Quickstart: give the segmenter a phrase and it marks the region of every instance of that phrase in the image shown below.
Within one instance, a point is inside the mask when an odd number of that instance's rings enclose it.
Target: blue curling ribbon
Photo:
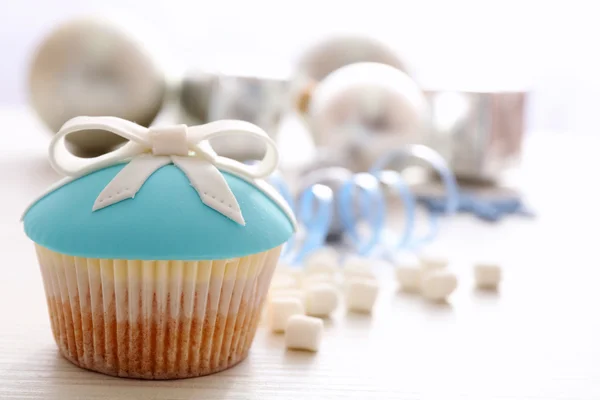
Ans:
[[[400,236],[396,244],[396,249],[404,249],[410,245],[411,240],[414,229],[416,201],[408,185],[397,171],[377,171],[374,176],[382,183],[390,187],[401,199],[404,205],[405,221],[403,232]]]
[[[284,179],[280,172],[277,171],[269,177],[269,182],[281,195],[288,204],[293,211],[295,211],[295,206],[293,197],[290,190],[289,186]],[[296,239],[296,235],[294,233],[286,243],[281,253],[281,257],[285,257],[289,255],[294,247]]]
[[[360,173],[354,175],[340,187],[337,198],[339,215],[346,232],[356,247],[358,254],[363,255],[367,255],[379,243],[383,229],[385,217],[385,200],[378,181],[373,175],[366,173]],[[369,236],[362,238],[358,231],[358,225],[357,220],[361,217],[366,219],[371,232]],[[356,210],[354,206],[354,202],[356,198],[358,199],[360,216],[355,215]],[[358,198],[354,195],[358,189]]]
[[[298,219],[305,228],[306,232],[305,238],[300,248],[294,258],[294,262],[298,263],[302,261],[306,255],[323,246],[332,221],[334,204],[333,199],[333,191],[329,187],[320,184],[316,184],[307,188],[300,194],[297,215]]]
[[[329,187],[319,184],[313,185],[305,189],[300,195],[297,203],[295,202],[289,186],[280,173],[274,173],[269,177],[269,181],[276,189],[295,212],[298,224],[303,226],[305,231],[305,238],[296,253],[292,255],[297,245],[297,235],[293,235],[286,243],[281,255],[282,258],[291,259],[292,264],[300,263],[306,255],[320,247],[324,244],[333,216],[333,192]]]
[[[446,192],[445,204],[442,212],[429,212],[429,216],[430,224],[428,232],[422,237],[413,239],[409,247],[417,247],[430,242],[435,239],[439,231],[439,223],[438,218],[440,214],[450,215],[456,213],[458,209],[460,200],[458,184],[454,175],[448,165],[440,154],[428,147],[423,145],[408,145],[403,147],[390,151],[378,159],[371,168],[371,172],[375,175],[379,173],[394,160],[399,158],[402,159],[415,158],[426,162],[439,174],[444,184]]]

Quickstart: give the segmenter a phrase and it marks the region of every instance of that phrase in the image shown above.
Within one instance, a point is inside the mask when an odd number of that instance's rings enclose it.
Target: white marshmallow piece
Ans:
[[[335,265],[323,264],[310,264],[312,265],[305,270],[305,276],[326,274],[332,278],[339,272],[339,268]]]
[[[421,287],[421,282],[422,272],[420,267],[403,266],[396,266],[396,278],[402,290],[415,293],[419,292]]]
[[[377,298],[379,288],[376,280],[360,279],[355,278],[348,281],[346,291],[346,302],[347,308],[351,311],[367,313],[371,313],[373,307]]]
[[[272,331],[276,333],[285,331],[287,323],[289,318],[295,315],[300,315],[304,314],[304,307],[300,300],[296,298],[291,298],[281,297],[279,298],[274,298],[270,301],[269,308],[269,324]]]
[[[294,315],[288,319],[286,328],[285,329],[285,344],[288,349],[303,350],[311,351],[315,352],[319,350],[322,339],[324,329],[324,325],[322,320],[318,318],[301,315]]]
[[[306,314],[309,315],[319,317],[328,317],[335,311],[339,303],[339,295],[337,290],[332,284],[319,284],[308,289],[306,293]]]
[[[496,290],[502,278],[502,274],[500,266],[496,264],[488,263],[477,263],[474,268],[474,273],[476,286],[481,289],[490,290]]]
[[[415,253],[406,251],[398,253],[394,257],[394,264],[397,266],[420,266],[421,262],[419,258]]]
[[[303,287],[306,289],[311,287],[317,285],[324,283],[329,283],[334,284],[334,277],[327,273],[316,273],[314,274],[308,275],[303,278],[302,283]]]
[[[429,272],[446,268],[449,262],[447,258],[443,256],[440,252],[437,252],[430,250],[424,251],[419,254],[419,260],[423,271]]]
[[[409,292],[417,292],[420,290],[421,282],[421,264],[418,258],[413,254],[404,254],[395,260],[395,266],[396,278],[402,290]]]
[[[373,272],[372,267],[373,260],[368,258],[355,256],[350,256],[344,261],[342,271],[344,275],[345,279],[358,278],[375,279],[375,276]]]
[[[339,271],[339,255],[337,251],[330,247],[324,247],[309,254],[304,260],[305,270],[307,274],[326,273],[333,276]]]
[[[295,298],[299,300],[303,304],[304,308],[306,304],[306,294],[303,290],[299,289],[275,289],[269,291],[269,299],[286,298]]]
[[[277,267],[275,271],[275,275],[285,275],[290,276],[297,281],[301,279],[304,274],[304,269],[299,266],[294,267],[282,262],[280,262]]]
[[[278,290],[293,289],[299,286],[297,279],[293,275],[286,273],[280,272],[276,272],[273,276],[270,286],[270,290]]]
[[[447,301],[448,297],[452,294],[457,287],[458,284],[456,275],[451,272],[443,270],[431,271],[421,282],[421,294],[427,299],[436,302],[442,302]]]

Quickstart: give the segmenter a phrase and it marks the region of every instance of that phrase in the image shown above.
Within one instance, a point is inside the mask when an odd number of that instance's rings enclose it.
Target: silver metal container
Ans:
[[[104,115],[121,117],[148,126],[160,111],[166,94],[166,76],[155,56],[128,30],[103,18],[80,18],[63,23],[50,32],[39,45],[30,64],[29,79],[29,94],[31,105],[50,129],[55,132],[70,118],[81,115],[94,116]],[[83,132],[69,136],[69,142],[75,152],[92,155],[102,154],[124,140],[118,136],[103,132]]]
[[[276,135],[282,115],[285,110],[285,101],[287,97],[288,80],[251,76],[221,74],[199,73],[184,78],[181,93],[181,122],[187,124],[208,122],[223,119],[237,119],[250,122],[260,127],[272,136]],[[264,148],[259,144],[251,139],[241,138],[227,138],[215,140],[211,142],[216,151],[224,155],[241,160],[247,160],[259,158],[264,152]]]
[[[432,132],[428,144],[443,155],[448,161],[453,171],[459,179],[492,182],[500,178],[505,171],[517,165],[520,159],[525,129],[524,124],[527,93],[523,91],[499,92],[428,91],[426,95],[429,101],[431,110]]]
[[[185,75],[181,83],[179,103],[179,118],[181,122],[190,125],[196,125],[206,123],[209,119],[209,111],[211,98],[217,78],[216,74],[200,71],[195,71]]]

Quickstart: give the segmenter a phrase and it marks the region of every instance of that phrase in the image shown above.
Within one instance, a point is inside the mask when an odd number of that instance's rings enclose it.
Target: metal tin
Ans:
[[[215,84],[217,80],[217,76],[211,73],[199,71],[195,71],[185,75],[181,83],[179,103],[180,112],[179,119],[184,123],[191,125],[196,125],[206,123],[209,119],[209,111],[211,98]]]
[[[96,116],[107,115],[120,117],[148,126],[160,111],[166,92],[166,79],[164,71],[145,47],[131,34],[115,24],[100,18],[81,18],[64,23],[48,34],[38,47],[30,65],[29,80],[29,91],[31,104],[40,117],[52,131],[56,131],[70,118],[81,115]],[[121,137],[112,134],[96,132],[83,132],[78,135],[70,135],[70,143],[75,151],[91,155],[102,154],[123,141]]]
[[[341,68],[331,74],[321,82],[314,92],[309,112],[311,131],[314,141],[318,147],[341,154],[348,160],[348,166],[355,171],[365,171],[382,154],[392,148],[407,144],[423,143],[427,140],[428,128],[428,105],[425,97],[418,85],[405,73],[388,65],[373,63],[355,63]]]
[[[288,81],[283,79],[223,74],[211,74],[205,73],[185,78],[182,87],[181,107],[183,112],[181,116],[183,123],[201,123],[224,119],[237,119],[250,122],[260,127],[270,135],[275,136],[278,130],[280,121],[285,108],[285,100],[287,96]],[[212,146],[221,154],[241,160],[257,159],[263,154],[264,150],[262,146],[251,139],[241,138],[229,138],[211,141]]]
[[[526,99],[527,95],[525,91],[503,92],[492,92],[430,91],[426,93],[431,106],[431,117],[433,133],[428,144],[442,154],[448,161],[455,174],[462,179],[481,181],[495,181],[508,169],[517,165],[520,159],[525,129],[524,124]]]

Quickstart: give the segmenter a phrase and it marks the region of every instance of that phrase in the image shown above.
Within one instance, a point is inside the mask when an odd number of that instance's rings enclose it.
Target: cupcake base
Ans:
[[[45,286],[52,329],[57,344],[64,357],[80,367],[114,376],[149,379],[168,379],[192,377],[210,374],[232,367],[246,358],[255,334],[270,281],[279,256],[280,248],[241,258],[212,261],[144,261],[89,259],[63,255],[38,246],[37,250]]]
[[[122,377],[152,379],[173,379],[200,376],[215,373],[236,365],[247,357],[255,329],[257,316],[253,314],[248,316],[249,322],[236,323],[236,317],[216,318],[212,322],[208,317],[203,321],[193,320],[170,320],[163,326],[150,321],[140,322],[133,326],[128,323],[120,323],[108,322],[91,332],[78,332],[76,325],[72,325],[72,346],[70,347],[68,330],[61,326],[53,330],[55,339],[63,356],[77,366],[109,375]],[[95,349],[93,343],[93,335],[105,343],[104,348]],[[236,330],[242,331],[236,341],[232,340]],[[223,349],[223,336],[229,349]],[[63,315],[70,313],[63,306]],[[80,358],[78,349],[85,349]],[[91,316],[83,317],[83,321],[86,317],[91,322]],[[60,340],[66,336],[67,340]],[[209,339],[202,340],[203,336]],[[84,351],[91,347],[90,351]]]

